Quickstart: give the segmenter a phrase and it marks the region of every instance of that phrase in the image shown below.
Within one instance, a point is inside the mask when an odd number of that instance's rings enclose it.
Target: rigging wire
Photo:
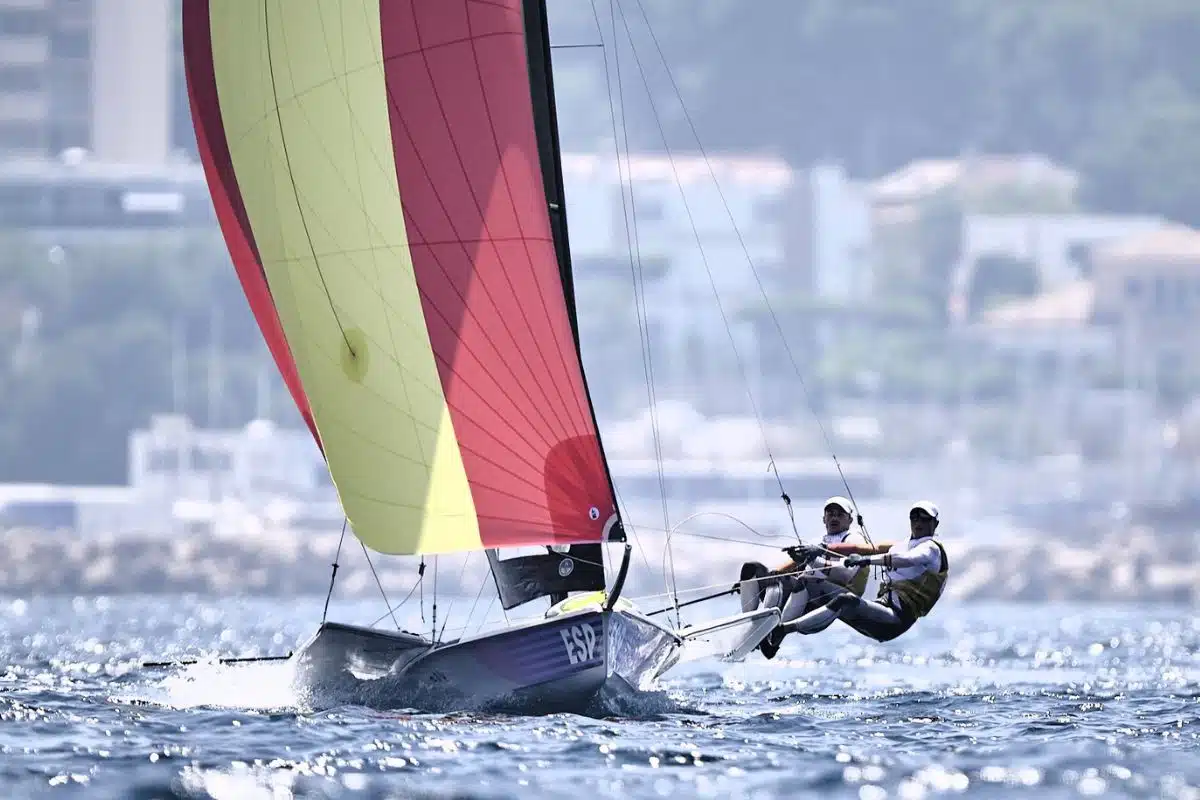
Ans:
[[[342,529],[334,559],[332,566],[332,572],[329,587],[324,605],[322,617],[322,625],[326,622],[330,602],[334,588],[336,577],[339,567],[340,555],[348,525],[348,518],[344,518]]]
[[[837,469],[839,476],[856,512],[856,521],[868,543],[873,544],[859,508],[835,451],[832,440],[818,412],[802,373],[785,335],[781,324],[775,312],[752,257],[734,217],[727,199],[717,180],[697,129],[673,74],[641,0],[633,0],[640,12],[676,96],[680,102],[680,107],[697,144],[698,149],[713,181],[726,213],[729,218],[739,244],[754,277],[767,309],[803,390],[807,402]],[[790,500],[786,500],[790,514],[791,510]]]
[[[683,181],[679,179],[679,171],[676,161],[676,156],[667,140],[666,128],[662,124],[662,117],[654,98],[646,72],[634,42],[634,36],[619,0],[612,0],[620,14],[625,31],[625,36],[629,38],[630,49],[647,95],[647,99],[662,141],[679,193],[679,197],[683,202],[684,212],[696,242],[701,261],[708,276],[709,285],[713,290],[713,296],[733,352],[733,358],[737,363],[748,398],[769,457],[775,459],[768,439],[767,428],[750,384],[750,379],[745,367],[745,362],[738,349],[737,339],[733,337],[733,330],[717,287],[712,265],[704,248],[695,216],[691,209],[687,194],[683,190]]]
[[[455,586],[461,588],[463,584],[463,578],[470,562],[470,558],[472,554],[468,553],[464,558],[462,567],[458,576]],[[447,624],[452,613],[457,596],[451,598],[450,604],[446,611],[445,615],[446,619],[443,623],[442,630],[438,636],[439,640],[444,632]],[[479,593],[482,594],[482,585]],[[477,594],[476,602],[479,600]],[[483,585],[486,586],[486,579]]]
[[[364,543],[360,539],[360,545],[366,558],[369,567],[383,598],[385,606],[389,609],[389,613],[398,631],[402,629],[392,609],[385,590],[372,562],[368,551]]]
[[[469,628],[482,594],[488,583],[489,578],[486,574],[482,579],[480,586],[463,627],[464,632]],[[483,621],[481,625],[486,622],[487,614],[490,610],[490,604],[488,610],[485,612]]]
[[[652,345],[645,302],[644,275],[636,217],[636,203],[632,179],[629,183],[629,204],[625,200],[625,184],[621,169],[621,147],[623,141],[627,165],[630,161],[628,130],[625,119],[624,98],[614,17],[613,25],[614,43],[613,65],[617,83],[617,105],[614,106],[613,89],[609,66],[607,48],[601,49],[616,161],[618,185],[621,196],[625,232],[639,333],[639,344],[642,350],[644,373],[646,377],[648,404],[662,505],[664,527],[669,527],[669,515],[665,476],[662,465],[662,444],[654,377]],[[604,32],[596,0],[590,1],[598,33],[603,41]],[[640,540],[634,536],[649,572],[650,564]],[[621,109],[621,135],[618,135],[617,106]]]
[[[666,531],[666,539],[664,553],[664,562],[671,549],[671,542],[675,532],[680,532],[681,527],[692,520],[704,516],[716,516],[728,519],[736,523],[760,538],[770,538],[770,536],[761,533],[737,517],[726,512],[716,511],[699,511],[686,517],[674,526]],[[706,536],[689,532],[681,532],[687,535],[692,535],[701,538],[716,539],[717,537]],[[774,545],[764,545],[752,542],[743,542],[746,544],[775,547]],[[678,592],[672,591],[676,603],[678,603]],[[719,541],[730,541],[725,538]]]
[[[385,613],[370,623],[369,627],[373,627],[393,613],[404,606],[416,591],[423,581],[423,574],[417,580],[403,599],[395,607],[389,607]]]
[[[769,459],[774,463],[774,457],[765,423],[749,380],[744,359],[739,351],[708,257],[705,251],[696,221],[679,176],[675,155],[668,141],[662,119],[659,113],[642,60],[639,56],[629,23],[619,0],[612,0],[614,7],[614,38],[616,12],[620,13],[623,28],[629,41],[632,54],[647,95],[647,99],[679,190],[682,204],[698,248],[701,261],[704,266],[736,362]],[[789,516],[797,542],[803,543],[790,508],[790,500],[780,481],[781,495],[789,509]],[[673,568],[673,552],[668,539],[665,556]],[[704,157],[710,173],[715,183],[716,178],[705,154]],[[682,105],[683,101],[676,86],[676,94]],[[677,626],[681,615],[676,607]]]

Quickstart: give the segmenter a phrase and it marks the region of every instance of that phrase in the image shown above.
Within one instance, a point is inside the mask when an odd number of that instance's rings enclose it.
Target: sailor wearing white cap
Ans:
[[[781,622],[790,621],[848,591],[860,597],[865,590],[870,570],[864,566],[846,566],[840,557],[827,558],[830,544],[867,545],[866,539],[859,533],[850,530],[856,514],[852,501],[837,495],[828,499],[823,506],[823,521],[826,533],[820,544],[787,549],[794,560],[772,572],[758,562],[750,562],[743,565],[739,589],[743,611],[750,611],[760,607],[776,607],[781,609]],[[773,658],[787,632],[778,627],[760,643],[760,649],[766,658]]]
[[[864,635],[879,641],[889,641],[907,631],[918,619],[927,615],[941,596],[948,573],[948,560],[944,548],[933,536],[940,522],[940,510],[931,501],[919,501],[910,508],[909,517],[911,535],[905,542],[875,545],[830,544],[828,550],[847,555],[843,563],[851,567],[874,565],[882,566],[885,572],[876,601],[868,601],[846,591],[825,605],[793,621],[779,624],[784,631],[809,634],[823,630],[839,618]]]

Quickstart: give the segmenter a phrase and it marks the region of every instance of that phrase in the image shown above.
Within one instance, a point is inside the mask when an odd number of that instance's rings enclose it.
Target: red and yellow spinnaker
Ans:
[[[539,165],[520,0],[183,0],[184,46],[189,90],[201,157],[227,245],[260,328],[298,407],[317,437],[354,533],[373,550],[396,554],[437,553],[523,545],[600,541],[617,511],[572,334]]]

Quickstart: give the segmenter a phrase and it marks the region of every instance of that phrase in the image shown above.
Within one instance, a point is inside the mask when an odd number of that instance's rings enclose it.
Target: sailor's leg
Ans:
[[[780,625],[799,619],[805,612],[830,601],[847,590],[842,585],[831,582],[818,575],[807,575],[801,574],[790,578],[791,584],[791,592],[780,615]]]
[[[742,609],[747,612],[762,608],[773,608],[786,609],[791,605],[792,595],[791,588],[795,581],[791,576],[774,575],[762,565],[754,562],[747,562],[742,568],[739,591]],[[773,658],[785,634],[777,628],[760,642],[759,648],[766,658]],[[801,604],[808,595],[802,592]]]
[[[896,638],[911,627],[913,621],[884,604],[863,599],[849,592],[844,592],[825,605],[790,623],[787,627],[789,631],[807,634],[823,631],[839,618],[860,633],[881,642]]]
[[[809,605],[809,592],[803,582],[796,582],[789,593],[781,611],[781,624],[794,619],[802,615]]]
[[[763,580],[770,572],[766,566],[757,562],[747,562],[742,565],[739,581],[740,581],[739,592],[742,611],[747,612],[756,610],[763,601],[769,581]]]
[[[828,580],[820,573],[802,573],[796,577],[798,586],[792,590],[797,593],[802,588],[807,596],[810,609],[826,603],[847,591],[846,587]],[[792,618],[800,615],[796,614]]]
[[[800,617],[785,624],[781,623],[780,627],[786,632],[794,632],[804,634],[818,633],[824,630],[840,617],[840,612],[843,607],[839,602],[839,597],[826,604],[818,607]],[[855,597],[851,593],[845,593],[850,597]]]
[[[847,605],[842,611],[840,616],[843,621],[858,632],[877,641],[885,642],[896,638],[908,630],[914,624],[915,619],[900,613],[888,605],[879,602],[866,600],[860,598],[857,603]]]
[[[780,626],[776,629],[780,640],[789,632],[814,633],[824,630],[838,618],[837,608],[830,608],[828,604],[837,597],[847,593],[845,587],[827,580],[817,575],[801,575],[796,578],[791,597],[785,606],[781,618]]]

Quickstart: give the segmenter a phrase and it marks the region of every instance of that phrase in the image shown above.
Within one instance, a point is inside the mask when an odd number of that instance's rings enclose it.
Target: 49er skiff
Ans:
[[[737,659],[751,651],[779,620],[776,610],[753,611],[680,631],[655,621],[620,598],[629,564],[630,545],[609,581],[604,544],[626,541],[580,355],[544,0],[183,0],[183,39],[189,93],[199,151],[222,232],[250,306],[292,397],[321,449],[353,533],[372,551],[404,557],[485,550],[505,610],[545,597],[553,604],[543,618],[457,641],[325,621],[293,658],[304,684],[329,689],[366,682],[396,704],[457,709],[525,699],[562,706],[584,703],[614,676],[636,686],[670,668],[691,643],[723,641],[714,654]],[[501,560],[502,548],[544,547],[546,552]]]

